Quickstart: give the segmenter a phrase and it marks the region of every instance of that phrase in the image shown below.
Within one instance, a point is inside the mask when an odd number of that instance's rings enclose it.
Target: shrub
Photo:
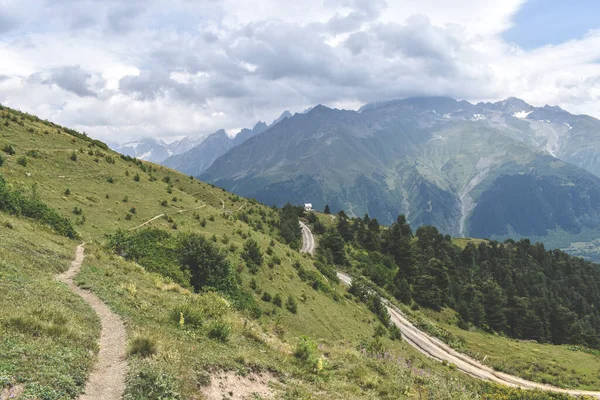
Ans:
[[[125,203],[128,202],[128,196],[125,196],[122,201],[123,202]]]
[[[206,219],[203,218],[200,223],[201,227],[205,227],[207,223]]]
[[[133,180],[137,182],[139,182],[140,181],[140,177],[139,173],[136,173],[134,176]]]
[[[113,177],[107,177],[106,180],[108,183],[113,184],[114,182],[114,181]]]
[[[67,188],[64,193],[65,196],[70,196],[71,194],[71,190],[68,188]]]
[[[76,162],[78,158],[77,153],[74,151],[73,151],[70,157],[71,160]]]
[[[200,308],[196,307],[191,303],[189,303],[184,305],[178,306],[173,309],[171,313],[171,319],[182,327],[191,326],[189,327],[197,328],[202,326],[203,322],[206,317]]]
[[[215,219],[214,215],[211,215],[209,218],[210,221],[213,222],[215,221]]]
[[[281,308],[282,306],[282,300],[280,295],[278,294],[276,294],[273,298],[273,304],[277,305],[276,306]]]
[[[168,201],[166,200],[164,200],[160,202],[161,206],[165,207],[168,206]]]
[[[303,365],[312,369],[314,368],[315,372],[319,372],[320,368],[316,367],[320,364],[322,369],[321,358],[318,353],[318,348],[317,344],[306,336],[302,336],[294,352],[295,358],[299,360]]]
[[[25,154],[29,157],[34,158],[38,158],[40,157],[40,153],[36,150],[32,149],[34,150],[30,150]]]
[[[132,377],[128,381],[126,392],[124,396],[124,400],[136,400],[140,399],[157,400],[163,399],[178,400],[183,398],[178,389],[176,374],[164,368],[161,364],[145,362],[141,365],[136,374],[132,374]]]
[[[10,145],[11,144],[6,144],[3,148],[3,150],[6,154],[11,155],[12,155],[16,154],[16,150],[15,150],[14,146]]]
[[[83,212],[82,208],[78,207],[74,207],[72,213],[73,211],[73,214],[77,215],[81,215]]]
[[[28,159],[24,156],[22,156],[18,158],[17,161],[18,164],[24,167],[26,167],[28,163]]]
[[[295,299],[290,295],[287,299],[286,302],[286,308],[295,315],[297,312],[297,303]]]
[[[5,159],[4,157],[0,155],[0,168],[4,163]]]
[[[395,340],[400,340],[402,339],[402,335],[401,331],[395,324],[391,324],[389,328],[390,334],[390,339]]]
[[[129,213],[128,212],[125,216],[125,219],[128,220],[132,220],[133,215]]]
[[[128,350],[128,355],[131,356],[135,355],[140,357],[145,358],[149,357],[157,353],[157,344],[155,340],[148,337],[142,336],[137,336],[129,343]]]
[[[231,292],[236,286],[233,267],[216,245],[208,240],[202,235],[191,233],[186,233],[179,236],[178,256],[180,265],[188,270],[191,275],[190,283],[196,290],[200,290],[206,287],[210,287],[227,292]]]
[[[242,253],[242,257],[246,263],[251,273],[256,273],[263,263],[263,256],[259,245],[256,241],[252,239],[248,239],[244,244],[244,249]]]
[[[265,291],[260,299],[266,302],[270,302],[272,299],[272,297],[270,293],[266,292]]]
[[[227,341],[231,331],[231,327],[224,322],[220,321],[215,321],[210,324],[208,328],[208,337],[212,339],[218,340],[222,342],[226,342]]]
[[[132,207],[130,210],[131,215],[132,214],[136,214],[137,210],[136,211],[136,207]]]

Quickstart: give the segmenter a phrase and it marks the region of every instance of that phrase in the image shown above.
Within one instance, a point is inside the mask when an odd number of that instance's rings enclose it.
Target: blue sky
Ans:
[[[530,0],[519,9],[513,20],[514,26],[502,35],[507,42],[514,43],[527,50],[542,46],[562,43],[569,40],[581,38],[591,30],[600,28],[600,0]]]

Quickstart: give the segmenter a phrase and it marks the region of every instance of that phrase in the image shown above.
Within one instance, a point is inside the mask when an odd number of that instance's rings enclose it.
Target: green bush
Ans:
[[[140,357],[145,358],[149,357],[157,353],[157,344],[155,340],[148,337],[142,336],[137,336],[129,343],[128,350],[128,355],[131,356],[135,355]]]
[[[134,176],[133,180],[137,182],[141,181],[140,180],[140,176],[137,172]]]
[[[282,300],[280,295],[278,294],[276,294],[273,299],[273,304],[281,308],[282,306]]]
[[[242,253],[242,257],[246,263],[251,273],[256,273],[263,263],[263,257],[262,252],[258,243],[253,239],[248,239],[244,244],[244,249]]]
[[[11,144],[6,144],[3,148],[3,150],[6,154],[11,155],[12,155],[16,154],[16,150],[15,150],[14,146],[10,145]]]
[[[225,343],[228,339],[231,331],[231,327],[227,323],[220,321],[215,321],[210,324],[208,328],[208,337],[212,339],[218,340]]]
[[[192,326],[190,327],[196,328],[201,327],[206,317],[200,308],[191,303],[181,305],[174,308],[171,313],[171,319],[176,323],[183,327]]]
[[[75,238],[78,236],[74,228],[69,220],[63,217],[44,203],[34,197],[27,197],[18,192],[12,191],[7,187],[6,182],[2,176],[0,176],[0,210],[7,212],[14,215],[21,216],[35,220],[48,226],[61,235],[71,238]]]
[[[1,154],[0,157],[0,168],[4,163],[5,159]]]
[[[74,151],[73,151],[70,157],[71,160],[76,162],[78,158],[77,153]]]
[[[272,299],[272,298],[271,294],[267,292],[263,292],[261,299],[262,300],[266,302],[270,302]]]
[[[295,299],[290,295],[287,299],[286,302],[286,308],[295,315],[297,312],[297,303]]]
[[[28,161],[27,157],[23,156],[22,156],[17,159],[17,164],[22,165],[20,166],[26,167],[28,163]]]
[[[200,290],[206,287],[211,287],[226,292],[232,292],[236,287],[234,271],[232,266],[225,256],[216,245],[201,235],[192,233],[180,234],[179,240],[178,253],[179,264],[190,273],[191,277],[190,282],[196,290]]]
[[[33,149],[28,151],[27,151],[26,155],[29,157],[34,158],[39,158],[41,156],[38,150]]]

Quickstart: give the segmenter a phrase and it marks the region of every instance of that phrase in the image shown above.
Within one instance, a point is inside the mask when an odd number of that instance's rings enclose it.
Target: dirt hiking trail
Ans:
[[[101,320],[101,335],[99,343],[99,349],[98,360],[85,386],[85,393],[79,397],[79,400],[118,400],[122,398],[125,388],[125,378],[127,370],[126,353],[126,333],[124,325],[120,317],[111,311],[108,306],[104,303],[94,294],[77,286],[74,282],[74,278],[80,270],[84,257],[84,244],[77,246],[75,258],[72,262],[71,267],[64,273],[57,276],[58,280],[66,284],[71,291],[83,298],[86,303],[94,310]]]

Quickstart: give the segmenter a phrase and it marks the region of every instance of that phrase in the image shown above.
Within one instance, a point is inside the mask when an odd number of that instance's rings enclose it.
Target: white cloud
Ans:
[[[499,34],[508,29],[523,0],[442,1],[438,0],[325,0],[283,1],[218,0],[199,2],[176,0],[167,4],[157,0],[121,2],[116,0],[48,0],[44,2],[0,0],[0,102],[113,141],[143,136],[163,137],[255,125],[256,120],[275,120],[285,108],[298,112],[317,103],[354,108],[365,102],[417,95],[446,95],[474,101],[495,100],[511,96],[521,97],[535,105],[556,104],[570,111],[600,116],[600,31],[569,42],[527,51],[503,42]]]

